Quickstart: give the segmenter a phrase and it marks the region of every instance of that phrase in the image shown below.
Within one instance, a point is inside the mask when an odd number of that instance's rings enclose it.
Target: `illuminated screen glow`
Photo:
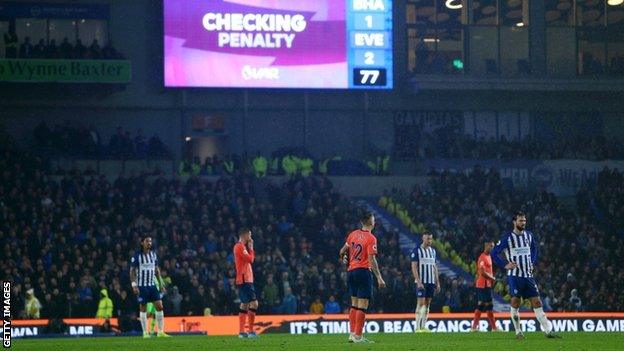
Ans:
[[[297,88],[344,89],[389,89],[393,88],[392,21],[392,0],[164,0],[164,65],[165,87]]]

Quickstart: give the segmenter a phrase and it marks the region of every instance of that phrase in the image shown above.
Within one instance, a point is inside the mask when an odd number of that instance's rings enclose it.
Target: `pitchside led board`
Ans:
[[[392,0],[164,0],[164,65],[165,87],[293,88],[348,89],[393,89],[392,14]]]

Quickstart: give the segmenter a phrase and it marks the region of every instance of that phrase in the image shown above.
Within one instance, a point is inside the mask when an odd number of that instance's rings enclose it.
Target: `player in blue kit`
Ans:
[[[152,249],[152,240],[150,236],[144,236],[141,241],[141,250],[136,252],[134,256],[131,258],[130,279],[133,291],[138,297],[138,301],[140,309],[140,320],[143,332],[143,338],[150,338],[147,327],[147,318],[146,303],[153,302],[156,309],[155,315],[158,326],[158,330],[157,337],[170,337],[164,331],[164,317],[162,299],[162,293],[166,292],[165,284],[163,283],[158,264],[157,254]],[[157,278],[161,288],[160,292],[157,286]]]
[[[524,212],[517,212],[513,217],[513,230],[504,234],[493,249],[491,255],[492,259],[497,265],[506,269],[508,278],[509,290],[511,297],[511,319],[515,329],[517,339],[524,339],[524,335],[521,329],[520,322],[519,309],[521,298],[530,299],[531,305],[538,321],[547,338],[560,338],[560,336],[552,332],[549,322],[543,310],[537,284],[533,276],[534,267],[538,257],[538,239],[529,231],[525,230],[527,220]],[[504,253],[504,259],[499,256]]]

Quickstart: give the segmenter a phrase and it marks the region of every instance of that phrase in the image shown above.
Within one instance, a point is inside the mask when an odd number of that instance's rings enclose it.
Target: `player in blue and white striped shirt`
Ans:
[[[510,232],[505,233],[500,239],[492,251],[491,255],[493,262],[507,270],[508,281],[511,298],[511,319],[515,329],[517,339],[525,339],[521,329],[519,315],[519,309],[521,298],[530,299],[535,314],[543,330],[548,338],[559,338],[561,337],[552,332],[549,322],[543,310],[537,284],[533,276],[533,270],[538,257],[538,239],[529,231],[525,230],[527,220],[526,215],[522,212],[517,212],[513,218],[514,229]],[[504,254],[504,258],[500,258],[500,254]]]
[[[437,257],[436,250],[431,246],[432,240],[432,233],[424,232],[422,236],[422,244],[414,248],[411,253],[411,265],[412,271],[416,285],[417,301],[415,324],[415,328],[417,332],[429,331],[425,326],[429,311],[429,307],[434,293],[438,293],[440,290],[439,278],[437,264]]]
[[[166,293],[166,289],[162,279],[158,265],[158,261],[156,253],[152,249],[152,240],[150,236],[144,236],[141,241],[141,250],[136,252],[131,259],[130,276],[133,291],[138,297],[138,301],[140,309],[140,320],[143,332],[143,337],[148,338],[146,303],[150,302],[154,303],[156,310],[155,314],[158,326],[158,332],[157,337],[169,337],[164,331],[164,317],[162,301],[162,293]],[[157,278],[161,290],[159,291],[157,285]]]

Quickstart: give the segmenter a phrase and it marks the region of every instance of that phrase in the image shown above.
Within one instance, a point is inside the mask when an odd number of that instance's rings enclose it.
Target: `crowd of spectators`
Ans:
[[[527,229],[532,231],[539,239],[539,259],[536,274],[547,309],[557,311],[616,311],[624,309],[624,296],[623,291],[624,272],[618,269],[618,263],[624,259],[624,236],[619,232],[609,230],[586,211],[565,206],[551,193],[544,191],[528,192],[506,186],[501,181],[499,173],[495,170],[485,171],[477,167],[471,174],[442,172],[432,172],[430,183],[427,187],[416,186],[409,194],[396,191],[387,195],[404,205],[415,222],[430,229],[436,238],[448,242],[464,261],[470,263],[474,262],[482,249],[482,243],[488,240],[498,241],[503,232],[512,229],[511,219],[514,211],[523,210],[528,214]],[[601,196],[599,191],[598,198],[607,200],[614,215],[621,212],[621,196]],[[617,183],[619,174],[610,178],[611,189],[623,183]],[[501,269],[497,267],[495,271],[502,277]]]
[[[33,130],[33,136],[34,146],[43,154],[49,157],[60,157],[102,159],[154,159],[169,158],[170,152],[156,133],[149,140],[145,137],[141,129],[137,130],[134,137],[122,127],[118,126],[116,130],[107,143],[100,135],[97,129],[92,126],[75,126],[68,123],[62,124],[55,124],[51,129],[45,121],[41,121]]]
[[[106,60],[119,60],[125,58],[113,45],[111,39],[102,47],[97,39],[93,39],[91,43],[86,45],[82,43],[81,39],[77,39],[72,44],[66,36],[59,44],[54,38],[47,41],[41,37],[35,44],[29,36],[24,37],[23,41],[19,42],[18,36],[15,32],[11,31],[4,34],[5,50],[4,58],[39,59],[75,59]]]
[[[395,147],[395,155],[405,158],[429,159],[434,158],[481,159],[494,159],[507,161],[521,159],[547,160],[554,159],[580,159],[591,160],[620,159],[624,158],[624,146],[620,143],[611,141],[604,137],[565,137],[548,139],[544,138],[527,137],[521,140],[509,140],[504,136],[497,140],[493,139],[474,138],[463,134],[453,127],[443,127],[430,132],[421,131],[417,130]]]
[[[105,288],[114,306],[112,314],[125,320],[136,318],[138,307],[130,288],[128,269],[129,259],[138,246],[140,236],[149,233],[154,239],[169,292],[164,300],[167,315],[202,315],[209,309],[210,313],[219,315],[236,314],[239,302],[234,284],[233,258],[231,252],[237,228],[248,225],[252,228],[258,253],[254,269],[262,313],[308,313],[321,302],[323,313],[340,313],[348,306],[349,298],[346,288],[346,269],[338,262],[336,253],[348,231],[357,227],[358,208],[335,190],[325,177],[295,177],[284,183],[261,185],[249,175],[224,176],[214,182],[192,177],[183,182],[175,178],[140,175],[109,180],[97,174],[86,176],[76,171],[57,178],[50,177],[45,159],[5,143],[2,147],[0,198],[0,234],[3,245],[2,276],[13,281],[14,311],[16,317],[91,317],[95,315],[101,292]],[[407,257],[401,253],[396,233],[386,233],[380,228],[377,232],[380,238],[380,262],[389,287],[379,292],[370,309],[376,311],[408,312],[413,308],[404,302],[413,300],[412,281]],[[29,313],[25,307],[28,290],[41,305],[39,316]],[[460,291],[461,282],[445,281],[450,291]],[[464,297],[458,295],[448,297],[448,303],[465,303]],[[437,306],[446,302],[442,296]]]
[[[239,302],[235,288],[232,250],[238,227],[252,227],[257,253],[254,269],[261,313],[339,313],[349,306],[349,298],[346,287],[346,269],[337,261],[336,253],[346,234],[357,226],[359,208],[335,190],[326,177],[294,177],[284,183],[258,182],[251,175],[242,173],[210,181],[193,176],[184,181],[173,177],[137,175],[110,180],[103,176],[71,172],[62,177],[50,177],[46,159],[16,148],[13,143],[2,141],[0,167],[0,232],[3,260],[1,269],[4,278],[14,281],[15,317],[94,317],[103,288],[114,304],[113,315],[125,320],[135,320],[138,308],[129,283],[129,259],[138,246],[140,236],[149,234],[153,237],[169,291],[164,300],[167,315],[236,314]],[[540,238],[541,255],[537,277],[551,277],[540,281],[547,308],[553,310],[622,310],[621,290],[624,277],[615,267],[622,257],[622,237],[607,234],[590,220],[562,206],[551,193],[528,194],[504,188],[497,173],[477,170],[471,175],[433,174],[428,189],[415,188],[411,194],[392,194],[409,206],[411,215],[429,226],[437,238],[448,241],[467,261],[475,260],[484,239],[493,239],[509,226],[512,211],[521,207],[529,213],[529,226]],[[378,228],[380,266],[388,287],[377,291],[370,310],[377,312],[413,312],[414,293],[409,258],[400,250],[398,234]],[[453,312],[474,310],[472,282],[459,278],[442,277],[442,293],[434,297],[432,311],[441,311],[445,305]],[[40,306],[40,316],[30,313],[27,306]]]

